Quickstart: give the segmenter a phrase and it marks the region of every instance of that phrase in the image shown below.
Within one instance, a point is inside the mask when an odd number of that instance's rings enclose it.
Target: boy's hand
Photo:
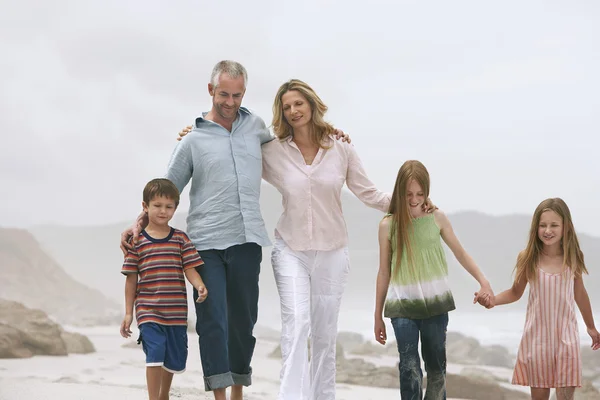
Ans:
[[[192,126],[190,126],[188,125],[179,132],[179,137],[176,139],[179,141],[181,141],[183,137],[187,135],[192,130]]]
[[[342,140],[342,142],[346,142],[350,144],[351,142],[350,136],[343,132],[342,130],[338,129],[334,129],[334,135],[335,135],[337,140]]]
[[[198,297],[196,300],[197,303],[201,303],[206,300],[208,293],[208,292],[205,286],[204,285],[200,285],[197,289]]]
[[[386,327],[384,322],[382,318],[380,317],[376,317],[375,319],[374,332],[376,341],[381,344],[385,346],[387,338],[386,331]]]
[[[132,332],[130,329],[133,320],[133,316],[129,314],[125,316],[120,327],[120,333],[122,337],[127,338],[131,337]]]
[[[592,339],[592,346],[591,346],[593,350],[598,350],[600,347],[600,334],[596,328],[588,328],[587,331],[590,336]]]

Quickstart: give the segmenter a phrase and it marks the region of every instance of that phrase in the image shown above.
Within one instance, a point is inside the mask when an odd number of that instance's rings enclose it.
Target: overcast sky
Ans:
[[[382,189],[391,190],[400,164],[407,159],[420,159],[428,168],[432,178],[432,200],[446,212],[471,209],[493,214],[530,213],[543,198],[559,196],[565,199],[573,212],[577,230],[596,234],[600,216],[600,157],[600,4],[597,0],[541,1],[506,0],[500,1],[328,1],[324,0],[182,1],[1,1],[0,19],[0,169],[1,189],[0,226],[27,226],[44,223],[101,224],[130,220],[139,212],[143,185],[149,180],[164,173],[178,130],[211,105],[206,87],[213,64],[222,59],[240,60],[249,70],[249,85],[243,104],[257,111],[270,125],[272,100],[279,85],[289,78],[299,78],[312,85],[329,107],[328,120],[350,134],[371,178]]]

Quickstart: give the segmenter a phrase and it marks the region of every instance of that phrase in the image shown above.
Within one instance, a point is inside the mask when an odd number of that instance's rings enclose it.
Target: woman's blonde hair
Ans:
[[[407,194],[408,186],[411,180],[415,180],[421,187],[425,199],[429,198],[430,184],[430,179],[429,174],[425,166],[420,162],[416,160],[409,160],[402,165],[398,173],[390,204],[389,213],[392,219],[391,238],[395,237],[396,259],[396,267],[399,267],[401,262],[403,249],[405,248],[407,252],[407,260],[412,261],[413,257],[411,244],[412,220],[408,203]],[[414,264],[410,261],[409,264]]]
[[[540,254],[543,248],[543,244],[538,235],[538,231],[542,214],[546,211],[553,211],[559,215],[562,219],[563,225],[562,247],[563,251],[563,263],[573,272],[576,277],[580,277],[584,273],[588,273],[584,261],[584,257],[579,245],[578,239],[573,224],[570,211],[566,203],[561,198],[550,198],[541,202],[537,207],[534,213],[531,225],[527,247],[519,254],[515,268],[515,281],[518,282],[522,279],[532,282],[536,280],[538,265]]]
[[[293,79],[281,85],[276,95],[273,106],[273,117],[272,124],[275,135],[282,140],[287,138],[293,135],[293,129],[284,116],[282,98],[284,94],[290,91],[297,91],[307,100],[311,108],[312,113],[309,130],[311,135],[311,139],[314,143],[323,148],[327,148],[325,143],[328,136],[335,131],[332,125],[324,121],[324,116],[328,108],[310,86],[301,80]]]

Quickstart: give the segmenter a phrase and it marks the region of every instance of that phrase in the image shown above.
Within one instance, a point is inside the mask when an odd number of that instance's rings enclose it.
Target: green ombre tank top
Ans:
[[[391,262],[391,277],[385,304],[384,313],[385,317],[393,318],[397,317],[415,319],[424,319],[443,314],[455,309],[455,303],[448,282],[448,269],[444,250],[441,241],[440,228],[436,225],[433,213],[422,217],[412,219],[413,229],[411,240],[411,245],[413,256],[413,262],[409,262],[406,249],[403,250],[400,265],[396,265],[397,256],[396,243],[396,237],[391,226],[389,236],[392,251]]]

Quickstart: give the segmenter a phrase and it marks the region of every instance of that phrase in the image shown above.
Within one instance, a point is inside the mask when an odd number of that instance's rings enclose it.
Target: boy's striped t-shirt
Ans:
[[[125,275],[132,274],[139,274],[135,302],[136,319],[138,326],[147,322],[152,322],[164,325],[187,325],[187,298],[184,271],[204,264],[196,249],[186,234],[179,230],[172,228],[170,234],[162,239],[155,239],[149,236],[145,230],[140,233],[133,250],[129,250],[124,262],[121,273]]]

